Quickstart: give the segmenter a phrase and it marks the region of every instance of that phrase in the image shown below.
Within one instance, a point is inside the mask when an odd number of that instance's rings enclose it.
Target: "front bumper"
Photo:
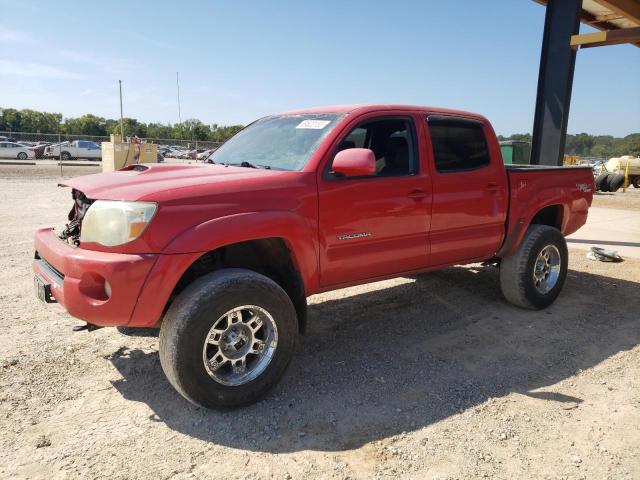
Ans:
[[[95,325],[104,326],[114,326],[127,325],[131,320],[139,295],[146,280],[159,256],[155,254],[124,254],[100,252],[73,247],[59,239],[51,227],[36,231],[35,244],[36,253],[33,265],[34,273],[50,285],[51,293],[57,302],[63,305],[70,315]],[[105,282],[109,282],[110,292],[105,287]]]

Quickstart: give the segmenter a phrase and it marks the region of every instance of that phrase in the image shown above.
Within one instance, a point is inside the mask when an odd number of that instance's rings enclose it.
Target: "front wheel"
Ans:
[[[282,376],[292,357],[298,332],[296,312],[290,298],[278,284],[263,275],[245,269],[224,269],[201,277],[180,293],[167,312],[160,329],[160,358],[162,367],[169,381],[176,390],[192,403],[209,408],[238,406],[255,402],[277,383]]]
[[[27,159],[28,157],[27,153],[23,152],[19,152],[17,156],[18,159],[23,160]]]
[[[552,304],[558,296],[564,284],[566,278],[568,265],[568,254],[566,242],[560,231],[556,228],[544,225],[531,225],[528,229],[522,242],[517,251],[511,255],[502,259],[500,266],[500,279],[501,289],[505,298],[513,304],[524,308],[535,309],[542,309]]]

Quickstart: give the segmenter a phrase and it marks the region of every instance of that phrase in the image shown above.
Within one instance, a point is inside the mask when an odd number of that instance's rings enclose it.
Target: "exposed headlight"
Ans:
[[[106,246],[114,246],[123,244],[134,240],[142,234],[152,219],[157,209],[157,204],[148,202],[132,202],[97,200],[91,204],[82,221],[80,242],[94,242]]]

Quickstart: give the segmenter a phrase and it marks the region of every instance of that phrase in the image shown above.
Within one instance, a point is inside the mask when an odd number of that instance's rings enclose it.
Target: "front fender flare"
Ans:
[[[170,242],[164,250],[162,254],[182,254],[199,252],[204,253],[228,245],[241,242],[267,238],[282,238],[291,253],[293,265],[299,271],[305,286],[305,291],[310,292],[316,289],[319,276],[317,234],[317,229],[305,218],[292,212],[276,210],[263,211],[242,213],[216,218],[195,226],[183,232]]]
[[[165,306],[175,286],[189,266],[205,253],[230,244],[267,238],[282,238],[290,252],[293,264],[300,274],[306,293],[317,291],[319,278],[317,246],[317,231],[302,217],[286,211],[263,211],[232,215],[211,220],[187,229],[173,239],[163,251],[147,279],[137,303],[129,325],[139,327],[146,327],[156,324],[160,319]]]

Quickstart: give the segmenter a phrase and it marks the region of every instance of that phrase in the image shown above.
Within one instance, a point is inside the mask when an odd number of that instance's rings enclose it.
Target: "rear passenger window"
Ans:
[[[449,117],[435,117],[429,116],[428,121],[429,129],[433,147],[435,165],[438,172],[445,172],[466,171],[476,169],[489,165],[490,161],[485,135],[481,123],[476,121]]]

